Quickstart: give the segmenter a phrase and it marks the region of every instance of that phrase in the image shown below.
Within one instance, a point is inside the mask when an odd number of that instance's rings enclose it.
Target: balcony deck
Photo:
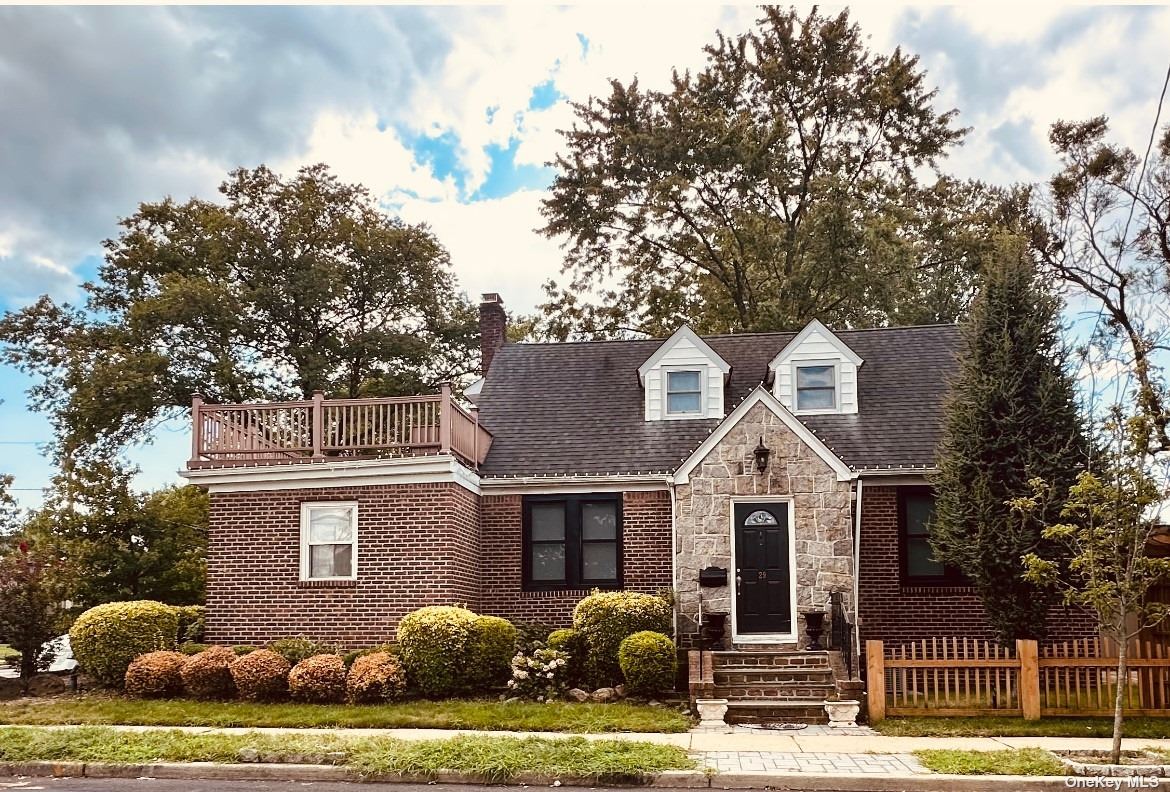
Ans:
[[[311,400],[267,403],[225,404],[205,403],[199,395],[192,398],[192,454],[187,469],[218,467],[311,463],[343,459],[371,459],[450,454],[475,470],[486,457],[493,437],[478,422],[478,413],[465,411],[452,397],[449,385],[443,385],[440,394],[405,397],[326,400],[320,391]]]

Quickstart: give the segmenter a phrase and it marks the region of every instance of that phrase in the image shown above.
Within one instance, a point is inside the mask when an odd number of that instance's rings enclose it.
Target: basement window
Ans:
[[[330,580],[356,580],[357,558],[357,502],[331,502],[327,503],[301,503],[300,559],[300,580],[305,581]]]

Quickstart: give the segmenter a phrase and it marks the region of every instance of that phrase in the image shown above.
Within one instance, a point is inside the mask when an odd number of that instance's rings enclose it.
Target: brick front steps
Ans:
[[[708,666],[710,675],[705,686],[705,697],[728,699],[727,722],[750,724],[776,722],[823,724],[829,722],[822,703],[836,691],[835,675],[827,652],[751,648],[742,650],[709,652]]]

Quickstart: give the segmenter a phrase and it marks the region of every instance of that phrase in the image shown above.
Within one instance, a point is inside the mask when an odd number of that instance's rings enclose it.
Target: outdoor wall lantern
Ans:
[[[764,472],[767,468],[771,452],[769,448],[765,446],[761,435],[759,443],[753,452],[756,467],[759,472]]]

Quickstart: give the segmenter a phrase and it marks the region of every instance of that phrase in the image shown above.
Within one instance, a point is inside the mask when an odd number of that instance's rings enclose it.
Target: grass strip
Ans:
[[[1062,776],[1067,773],[1064,767],[1050,752],[1037,748],[1024,748],[995,751],[976,751],[935,749],[914,751],[915,755],[923,766],[935,772],[965,775],[1012,775],[1035,776]]]
[[[874,725],[875,730],[885,736],[956,737],[1046,736],[1059,737],[1112,737],[1112,718],[1058,717],[1047,717],[1031,722],[1019,717],[898,717],[885,719]],[[1124,737],[1156,739],[1170,738],[1170,718],[1133,717],[1124,721]]]
[[[447,739],[417,741],[337,735],[257,734],[193,734],[176,730],[120,731],[106,727],[83,727],[75,729],[41,729],[22,727],[0,727],[0,761],[70,761],[139,764],[161,761],[238,763],[241,749],[254,749],[264,761],[288,761],[325,762],[329,752],[344,752],[344,765],[366,775],[402,773],[432,775],[443,769],[479,774],[494,781],[506,781],[522,771],[584,776],[607,780],[617,780],[660,771],[694,769],[694,762],[677,746],[619,740],[591,740],[581,737],[559,739],[509,737],[485,735],[458,736]]]
[[[379,705],[327,705],[288,703],[206,702],[182,699],[166,700],[138,700],[114,695],[88,694],[83,696],[19,700],[0,703],[0,723],[12,725],[110,725],[321,728],[424,728],[589,733],[634,732],[685,732],[691,727],[691,716],[677,709],[622,703],[599,704],[568,702],[541,703],[525,702],[506,703],[490,700],[411,701]]]

